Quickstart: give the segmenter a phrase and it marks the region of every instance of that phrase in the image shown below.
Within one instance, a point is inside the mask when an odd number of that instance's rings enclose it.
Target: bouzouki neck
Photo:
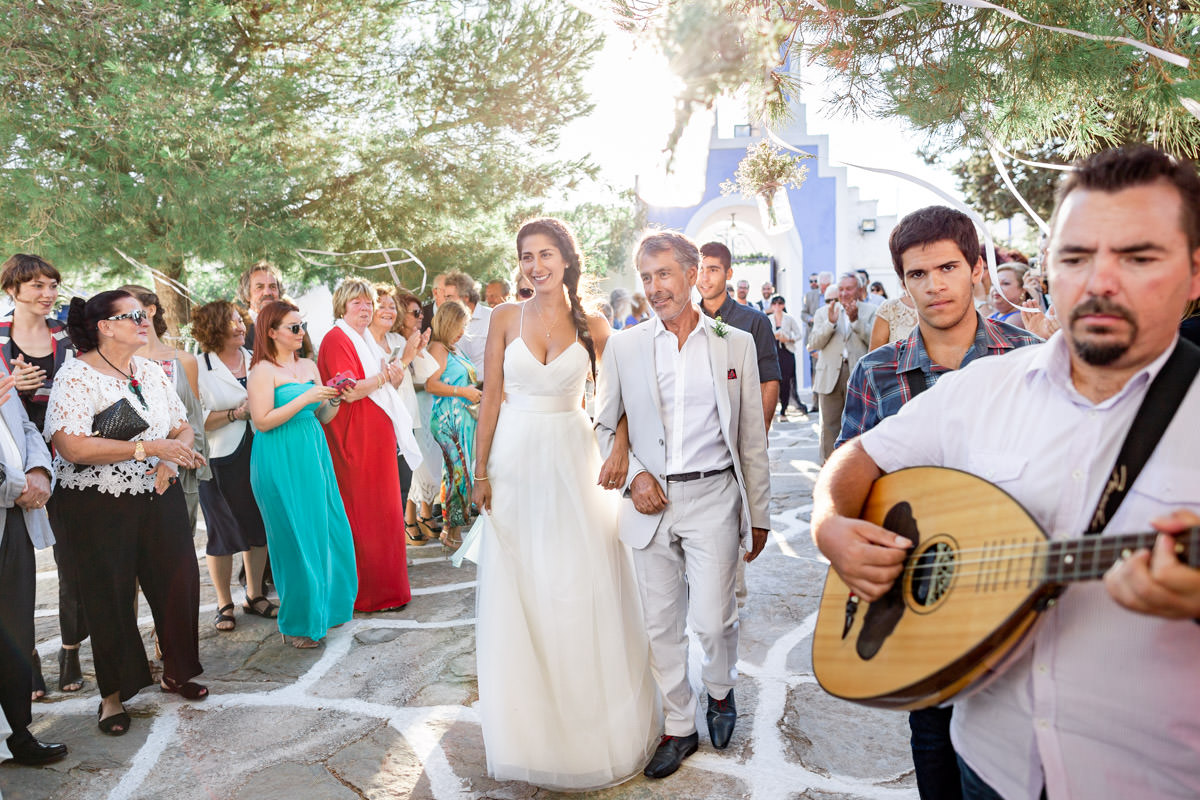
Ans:
[[[1049,541],[1046,545],[1045,581],[1052,584],[1065,585],[1073,582],[1100,579],[1115,563],[1140,549],[1152,549],[1158,532],[1152,532],[1106,536],[1088,536],[1077,539]],[[1194,568],[1200,568],[1200,527],[1194,527],[1174,536],[1174,550],[1180,561]]]

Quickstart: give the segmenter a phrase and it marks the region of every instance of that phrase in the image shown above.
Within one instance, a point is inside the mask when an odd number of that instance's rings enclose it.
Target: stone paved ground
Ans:
[[[412,551],[414,598],[403,612],[362,615],[331,633],[322,648],[302,652],[282,644],[273,622],[239,613],[236,632],[218,635],[210,624],[215,600],[203,563],[203,532],[196,537],[202,578],[201,656],[212,697],[195,705],[148,688],[127,705],[134,722],[128,735],[110,739],[97,731],[95,686],[88,644],[82,647],[86,688],[76,696],[54,691],[34,708],[34,733],[43,739],[69,743],[69,758],[42,769],[0,765],[0,790],[6,800],[49,800],[162,798],[172,800],[334,800],[409,798],[416,800],[551,798],[560,795],[520,783],[498,783],[488,778],[477,715],[474,646],[474,572],[469,563],[455,570],[432,545]],[[729,749],[717,753],[701,733],[701,748],[675,775],[657,782],[639,776],[621,786],[583,795],[608,800],[632,798],[751,798],[755,800],[898,800],[915,797],[904,715],[862,708],[827,697],[811,677],[810,639],[825,568],[807,534],[817,437],[812,423],[795,418],[772,429],[773,533],[765,552],[747,571],[749,596],[742,611],[738,725]],[[48,553],[39,554],[37,638],[51,688],[57,685],[57,638],[55,570]],[[149,635],[150,619],[143,604],[143,632]]]

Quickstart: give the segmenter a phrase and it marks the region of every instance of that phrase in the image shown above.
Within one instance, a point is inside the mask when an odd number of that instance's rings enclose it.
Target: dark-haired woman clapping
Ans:
[[[163,653],[162,689],[196,701],[208,695],[208,689],[190,680],[202,671],[198,656],[199,575],[182,491],[177,480],[178,469],[199,467],[204,460],[193,448],[193,435],[182,404],[159,365],[132,354],[146,344],[148,319],[139,301],[124,291],[99,292],[89,300],[72,299],[67,329],[79,355],[61,368],[51,391],[44,432],[54,445],[61,547],[70,548],[78,573],[81,598],[91,630],[96,675],[102,699],[98,713],[100,730],[113,736],[127,732],[131,721],[122,704],[152,682],[135,615],[136,580],[140,585],[152,612]],[[92,435],[98,423],[102,424],[106,435]]]

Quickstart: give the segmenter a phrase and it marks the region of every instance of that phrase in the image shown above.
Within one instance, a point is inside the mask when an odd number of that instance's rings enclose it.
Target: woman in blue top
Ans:
[[[278,624],[285,641],[299,648],[316,647],[330,628],[350,620],[358,587],[353,541],[322,426],[334,418],[340,402],[338,390],[322,385],[315,362],[297,357],[305,335],[298,309],[290,303],[275,301],[262,308],[257,319],[253,363],[247,385],[250,414],[257,431],[251,453],[251,485],[265,524],[275,583],[280,597]]]
[[[428,352],[438,362],[440,369],[425,380],[425,390],[435,396],[432,410],[431,431],[442,452],[442,504],[444,524],[441,537],[444,545],[455,549],[461,544],[460,528],[468,522],[471,508],[473,455],[477,419],[468,410],[468,406],[479,403],[483,393],[476,386],[475,366],[455,345],[464,334],[470,315],[465,306],[454,300],[440,305],[432,321],[432,331]]]

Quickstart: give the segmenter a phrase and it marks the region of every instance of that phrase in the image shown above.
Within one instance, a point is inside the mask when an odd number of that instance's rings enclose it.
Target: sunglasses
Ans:
[[[533,297],[535,293],[534,289],[525,287],[517,289],[517,296],[523,299],[528,299]]]
[[[419,309],[409,310],[408,314],[416,318],[420,318],[422,315],[422,311]]]
[[[148,319],[147,313],[143,310],[137,310],[106,318],[109,321],[117,321],[127,319],[133,321],[135,325],[140,325]]]
[[[294,335],[300,334],[303,329],[303,324],[292,324],[290,325],[280,325],[278,329],[284,330],[288,330]]]

